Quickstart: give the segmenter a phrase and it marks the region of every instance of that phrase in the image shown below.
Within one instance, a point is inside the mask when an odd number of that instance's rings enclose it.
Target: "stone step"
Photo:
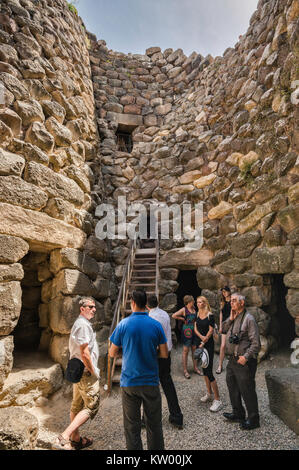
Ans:
[[[146,275],[143,276],[141,275],[137,276],[135,276],[131,278],[131,280],[132,282],[137,281],[141,281],[139,280],[145,279],[147,281],[154,280],[157,278],[154,276],[150,277]]]
[[[140,265],[142,264],[138,265],[134,265],[133,269],[132,274],[137,273],[142,273],[146,272],[151,273],[155,273],[156,271],[156,270],[155,266],[151,265],[146,269],[145,270],[144,265]]]
[[[147,248],[145,249],[137,249],[136,252],[136,256],[143,255],[152,255],[156,256],[156,252],[155,248]]]
[[[16,406],[33,405],[37,399],[42,397],[46,398],[60,389],[63,383],[63,374],[61,366],[50,359],[47,354],[38,352],[30,353],[20,353],[14,353],[14,366],[11,372],[5,382],[3,388],[0,393],[0,407]]]
[[[112,383],[120,383],[121,373],[122,372],[117,372],[117,374],[116,372],[112,378]]]

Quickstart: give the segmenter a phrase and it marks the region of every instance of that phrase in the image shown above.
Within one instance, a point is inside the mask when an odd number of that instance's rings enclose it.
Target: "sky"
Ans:
[[[221,55],[229,47],[234,47],[240,35],[246,33],[250,18],[256,9],[259,0],[74,0],[76,7],[88,31],[94,33],[98,39],[104,39],[109,49],[125,53],[144,54],[146,49],[153,46],[161,47],[162,51],[168,48],[176,49],[181,48],[188,57],[194,50],[204,56],[210,54],[214,56]]]

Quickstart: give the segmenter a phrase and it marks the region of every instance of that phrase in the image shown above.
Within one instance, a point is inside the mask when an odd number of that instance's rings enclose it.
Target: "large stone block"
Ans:
[[[221,201],[220,204],[210,210],[208,214],[209,219],[222,219],[223,217],[231,212],[233,207],[230,203],[223,201]]]
[[[0,175],[14,175],[21,176],[22,173],[25,165],[25,159],[19,155],[6,151],[1,148],[0,149]]]
[[[162,269],[160,270],[160,274],[161,278],[171,280],[177,280],[177,279],[179,275],[179,270],[174,268],[165,268],[167,269]]]
[[[284,276],[284,282],[285,286],[296,289],[299,289],[299,271],[292,271]]]
[[[221,274],[226,275],[243,273],[248,267],[248,259],[234,258],[232,257],[217,266],[217,269]]]
[[[14,329],[18,321],[20,315],[21,309],[21,305],[22,291],[19,282],[15,281],[3,283],[0,284],[0,335],[9,335]]]
[[[22,118],[22,122],[25,127],[27,127],[34,122],[44,122],[45,118],[42,108],[38,101],[32,99],[25,101],[19,101],[15,102],[14,106],[15,110],[20,116]]]
[[[14,95],[15,99],[19,100],[28,99],[29,95],[28,91],[20,81],[19,79],[8,73],[2,72],[4,73],[0,73],[0,80],[10,92]]]
[[[252,263],[253,271],[258,274],[272,274],[287,273],[292,270],[293,256],[294,254],[293,247],[289,246],[283,246],[285,247],[262,248],[258,248],[253,252],[252,259]]]
[[[257,306],[247,306],[247,297],[246,299],[246,310],[252,315],[253,315],[259,328],[259,331],[260,335],[267,336],[269,332],[269,328],[271,320],[271,319],[270,315]],[[246,292],[242,294],[246,297]]]
[[[102,278],[101,274],[100,276],[99,274],[94,282],[95,293],[94,295],[96,299],[103,299],[108,297],[110,293],[110,281],[107,279]]]
[[[60,295],[54,299],[52,299],[49,305],[49,314],[50,326],[52,330],[56,333],[63,335],[69,334],[74,323],[80,313],[79,301],[81,297],[79,296],[62,296]],[[103,307],[100,303],[96,301],[95,303],[97,308],[95,316],[93,320],[92,319],[92,324],[97,325],[102,324],[105,320],[104,311]]]
[[[257,307],[261,307],[264,305],[269,305],[271,300],[271,290],[269,286],[265,286],[261,287],[254,286],[252,287],[245,287],[241,292],[246,298],[246,304],[248,305],[252,305]]]
[[[86,240],[86,236],[84,232],[79,229],[51,217],[46,214],[39,212],[4,203],[0,203],[0,234],[7,234],[12,236],[6,238],[18,237],[27,240],[32,251],[43,252],[48,252],[54,249],[63,247],[82,248]],[[0,257],[0,262],[16,262],[28,252],[28,243],[21,241],[26,245],[27,249],[24,255],[14,254],[13,259],[5,260]],[[1,241],[4,237],[0,236],[0,246],[2,245]],[[0,253],[3,250],[0,248]]]
[[[40,210],[46,205],[48,198],[47,194],[42,190],[34,185],[26,182],[21,178],[17,176],[0,176],[0,201],[7,203],[18,205],[29,209],[36,210]]]
[[[292,231],[298,227],[299,223],[299,204],[295,205],[291,205],[286,207],[279,212],[277,216],[278,221],[284,230],[288,233]]]
[[[54,279],[52,285],[52,298],[54,298],[61,293],[65,295],[73,295],[94,296],[97,292],[92,282],[86,275],[79,271],[72,269],[62,269]]]
[[[299,435],[298,407],[299,399],[299,370],[291,368],[281,368],[269,370],[265,374],[267,387],[268,389],[270,409],[272,413],[276,414],[279,418],[297,434]]]
[[[26,133],[25,140],[30,143],[38,147],[45,152],[49,153],[53,150],[54,146],[54,139],[52,135],[48,132],[43,124],[39,122],[34,122],[28,129]]]
[[[231,240],[230,248],[232,255],[241,258],[246,258],[250,256],[253,250],[259,242],[261,235],[259,231],[254,232],[248,232],[245,234],[237,236]]]
[[[176,291],[179,285],[177,281],[168,280],[160,279],[159,282],[159,294],[162,295],[163,295],[174,292]]]
[[[59,364],[54,364],[46,355],[35,353],[35,355],[27,358],[25,354],[21,359],[17,354],[14,367],[4,385],[3,389],[0,393],[0,408],[4,407],[8,407],[34,405],[35,401],[43,397],[45,398],[51,395],[61,388],[63,381],[63,375],[62,370]]]
[[[55,250],[51,253],[50,262],[50,269],[55,275],[62,269],[66,268],[79,270],[85,274],[89,277],[94,280],[99,272],[99,266],[95,259],[80,251],[70,248],[64,248],[61,250]]]
[[[50,357],[56,362],[60,364],[63,368],[65,370],[66,370],[67,364],[69,357],[69,335],[64,335],[54,334],[51,340],[49,350]]]
[[[173,293],[170,293],[165,295],[160,303],[160,308],[164,310],[169,313],[175,312],[177,308],[177,295]]]
[[[37,418],[28,412],[22,407],[12,407],[8,408],[0,408],[0,420],[1,424],[0,429],[0,450],[34,450],[36,446],[38,434],[38,427],[39,427]]]
[[[215,310],[219,310],[220,304],[219,299],[220,301],[220,297],[218,293],[214,291],[212,291],[208,289],[203,289],[201,293],[201,295],[207,298],[209,302],[211,308]]]
[[[105,240],[101,240],[98,238],[94,236],[90,236],[85,244],[84,248],[84,252],[86,252],[90,257],[95,259],[100,262],[102,261],[106,261],[107,260],[108,252],[107,244],[106,244]]]
[[[5,336],[7,337],[0,338],[0,392],[4,383],[4,382],[11,371],[13,366],[13,351],[14,347],[13,336]]]
[[[0,264],[0,282],[13,281],[19,281],[23,279],[24,275],[24,271],[22,265],[18,263],[8,265],[6,264]]]
[[[79,303],[80,297],[62,296],[60,295],[54,299],[52,299],[49,305],[49,313],[50,327],[54,333],[58,333],[62,335],[68,335],[70,332],[74,323],[80,312]]]
[[[61,174],[55,172],[49,168],[35,162],[30,162],[26,168],[25,173],[25,180],[36,185],[46,192],[51,197],[60,197],[80,207],[84,202],[84,193],[75,181]]]
[[[27,254],[29,250],[29,246],[27,242],[20,238],[15,237],[7,235],[0,235],[0,263],[15,263],[21,259]]]
[[[197,271],[197,280],[198,284],[201,289],[215,290],[220,288],[221,286],[225,285],[225,279],[218,272],[213,269],[209,267],[199,267]]]
[[[53,117],[50,117],[46,122],[46,127],[50,134],[54,137],[56,145],[62,147],[67,147],[71,144],[73,139],[71,131],[66,127],[61,124]]]
[[[200,266],[209,266],[210,261],[213,257],[213,252],[209,250],[205,249],[195,250],[189,251],[182,249],[172,249],[160,258],[160,267],[163,268],[173,267],[182,270],[187,269],[196,269]]]
[[[294,318],[299,317],[299,289],[289,289],[286,298],[286,305],[289,312]]]

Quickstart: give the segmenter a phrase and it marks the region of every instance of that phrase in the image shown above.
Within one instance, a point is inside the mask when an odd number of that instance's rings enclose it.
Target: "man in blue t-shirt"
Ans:
[[[122,399],[125,437],[128,450],[142,450],[141,431],[141,404],[143,404],[147,434],[148,450],[164,450],[164,444],[162,426],[162,419],[161,398],[159,386],[158,350],[159,347],[159,357],[168,358],[167,341],[161,323],[149,317],[146,307],[147,298],[145,291],[137,290],[131,294],[131,308],[133,313],[119,323],[110,338],[111,344],[109,352],[110,357],[118,357],[119,348],[123,348],[123,359],[120,385],[122,390]]]

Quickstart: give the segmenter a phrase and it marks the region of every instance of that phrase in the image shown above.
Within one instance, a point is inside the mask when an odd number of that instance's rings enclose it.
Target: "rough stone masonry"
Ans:
[[[177,203],[202,201],[204,205],[204,245],[197,253],[186,254],[183,241],[161,240],[160,282],[161,306],[170,312],[176,309],[179,270],[196,269],[198,285],[209,300],[214,311],[219,308],[219,287],[227,283],[246,295],[249,308],[258,321],[262,337],[262,356],[268,353],[279,335],[271,275],[280,274],[287,289],[287,307],[299,333],[299,148],[298,106],[292,98],[299,74],[299,0],[260,0],[247,31],[235,46],[226,50],[222,57],[204,57],[195,52],[188,57],[180,50],[149,48],[144,55],[125,54],[109,50],[105,42],[86,32],[84,25],[64,0],[2,0],[0,4],[0,81],[3,98],[0,113],[0,388],[4,383],[13,366],[14,330],[23,316],[21,292],[40,289],[40,298],[35,305],[39,312],[40,350],[48,351],[54,361],[66,366],[68,335],[77,312],[77,300],[79,295],[92,295],[97,301],[96,331],[104,351],[114,304],[129,247],[125,240],[102,241],[95,237],[95,207],[103,201],[115,204],[118,196],[125,195],[129,201]],[[132,135],[133,151],[119,147],[119,131]],[[24,329],[20,328],[17,336],[24,340]],[[25,325],[32,324],[28,316]]]

